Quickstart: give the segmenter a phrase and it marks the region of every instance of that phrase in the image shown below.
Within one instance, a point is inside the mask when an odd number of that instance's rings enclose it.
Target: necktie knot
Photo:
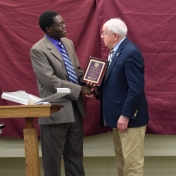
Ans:
[[[63,46],[61,42],[59,40],[58,45],[60,48],[63,48]]]

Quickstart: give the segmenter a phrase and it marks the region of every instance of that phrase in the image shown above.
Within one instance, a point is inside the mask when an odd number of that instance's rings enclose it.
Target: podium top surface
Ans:
[[[44,105],[16,105],[4,106],[0,106],[0,118],[16,118],[33,117],[40,117],[38,116],[47,117],[51,115],[51,114],[56,112],[60,110],[60,109],[64,107],[65,106],[60,105],[56,105],[46,104]]]

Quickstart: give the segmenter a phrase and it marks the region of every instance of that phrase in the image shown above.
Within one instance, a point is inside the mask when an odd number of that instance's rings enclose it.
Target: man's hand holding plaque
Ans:
[[[87,85],[89,88],[90,86],[91,94],[85,96],[91,98],[96,97],[97,99],[99,94],[98,87],[96,85],[91,82],[87,82],[86,86]]]
[[[104,61],[100,59],[90,56],[90,58],[86,68],[86,70],[82,78],[82,81],[86,83],[92,82],[91,83],[97,86],[101,86],[100,85],[104,76],[106,72],[107,66],[107,61]]]

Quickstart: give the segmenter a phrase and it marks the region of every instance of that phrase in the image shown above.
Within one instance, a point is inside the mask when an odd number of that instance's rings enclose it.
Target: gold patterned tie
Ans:
[[[108,60],[109,64],[107,70],[106,69],[106,74],[104,75],[107,75],[108,70],[112,61],[112,59],[114,55],[114,50],[112,48],[108,56]]]
[[[114,50],[112,49],[109,54],[108,57],[109,65],[110,67],[110,63],[111,64],[114,53]]]

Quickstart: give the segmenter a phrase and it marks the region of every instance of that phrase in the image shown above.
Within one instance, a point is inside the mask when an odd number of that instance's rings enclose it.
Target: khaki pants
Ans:
[[[118,176],[143,176],[144,156],[144,141],[146,126],[141,126],[143,127],[129,128],[128,128],[126,132],[122,133],[119,132],[117,128],[113,128],[113,136],[115,153],[116,165],[118,173]]]

